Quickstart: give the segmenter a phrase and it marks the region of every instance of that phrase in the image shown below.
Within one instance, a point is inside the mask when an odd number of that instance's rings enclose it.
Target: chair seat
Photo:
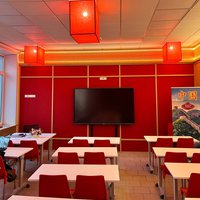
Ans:
[[[181,194],[185,196],[185,197],[196,198],[200,198],[200,191],[199,187],[200,177],[200,173],[191,173],[190,177],[188,181],[188,187],[182,187],[180,188]]]

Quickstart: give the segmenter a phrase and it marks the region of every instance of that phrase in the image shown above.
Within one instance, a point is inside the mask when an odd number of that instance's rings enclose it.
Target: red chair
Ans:
[[[178,138],[176,147],[181,148],[193,148],[194,146],[194,142],[193,138]]]
[[[14,147],[14,144],[12,140],[9,140],[8,147]]]
[[[29,160],[35,160],[36,158],[37,162],[37,166],[38,165],[39,159],[39,151],[37,143],[35,140],[21,140],[20,143],[20,147],[29,147],[34,149],[30,151],[31,152],[26,153],[24,157],[24,161]],[[26,165],[25,161],[24,164]]]
[[[105,152],[85,152],[84,155],[84,164],[106,164],[106,159],[104,153]]]
[[[188,184],[188,185],[187,189],[186,187],[181,187],[181,191],[182,195],[184,195],[186,197],[196,198],[200,198],[200,191],[199,187],[200,179],[200,173],[191,173]]]
[[[187,163],[188,159],[187,161],[187,156],[186,152],[166,152],[164,160],[164,162],[182,163]],[[171,175],[166,166],[164,165],[166,164],[163,164],[160,166],[162,171],[162,176],[164,180],[164,196],[166,193],[165,182],[165,178],[167,174],[170,175]],[[183,183],[182,184],[183,186]]]
[[[5,198],[5,186],[7,182],[8,178],[8,176],[5,166],[3,158],[0,156],[0,179],[3,179],[3,190],[2,199],[4,200]],[[16,184],[14,179],[14,188],[16,188]],[[12,170],[15,175],[15,169],[12,169]]]
[[[191,158],[191,163],[200,163],[200,153],[193,153],[192,160]]]
[[[155,144],[155,147],[173,147],[173,139],[171,138],[157,138],[157,140]],[[156,159],[156,155],[154,155],[153,158],[153,164],[154,162],[154,156]]]
[[[74,198],[83,199],[103,200],[108,200],[108,196],[105,182],[104,178],[105,177],[101,175],[95,176],[91,176],[77,175],[76,179],[74,195],[73,196]]]
[[[164,162],[168,162],[181,163],[187,163],[187,161],[188,163],[187,156],[186,152],[166,152],[164,160]],[[167,168],[166,167],[165,164],[161,165],[162,175],[164,179],[167,174],[170,175],[171,175]]]
[[[58,152],[58,164],[80,164],[78,154],[75,152]]]
[[[67,198],[71,198],[71,195],[68,180],[66,175],[40,175],[39,180],[39,196],[46,197],[50,197]]]
[[[0,157],[0,179],[3,179],[3,192],[2,196],[3,200],[4,200],[5,196],[5,185],[7,182],[7,173],[5,167],[4,162],[1,156]]]
[[[111,142],[110,144],[110,140],[94,140],[94,145],[92,146],[97,147],[112,147]]]
[[[90,146],[88,142],[88,140],[84,139],[73,139],[73,143],[72,143],[74,147],[90,147]]]
[[[155,147],[173,147],[173,142],[172,138],[158,138],[156,142]]]

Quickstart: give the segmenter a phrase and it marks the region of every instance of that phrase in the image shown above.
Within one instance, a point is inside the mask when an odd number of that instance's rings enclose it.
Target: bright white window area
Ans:
[[[4,74],[4,70],[3,72],[4,69],[3,64],[3,58],[4,57],[0,56],[0,122],[2,122],[3,112],[3,84],[4,76],[3,78]]]

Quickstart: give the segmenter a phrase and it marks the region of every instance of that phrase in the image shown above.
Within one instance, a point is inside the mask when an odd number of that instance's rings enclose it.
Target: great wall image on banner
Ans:
[[[176,136],[180,136],[182,135],[187,136],[191,136],[196,139],[200,140],[200,87],[178,87],[176,88],[174,87],[170,90],[172,90],[172,112],[173,130],[173,134]]]

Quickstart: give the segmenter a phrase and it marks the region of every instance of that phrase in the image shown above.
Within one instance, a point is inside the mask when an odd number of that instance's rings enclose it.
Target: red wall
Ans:
[[[116,65],[110,66],[69,66],[21,67],[21,83],[20,106],[20,113],[19,117],[21,131],[24,124],[39,124],[44,132],[53,132],[57,133],[57,138],[65,138],[69,139],[73,136],[87,136],[89,133],[89,127],[86,125],[77,125],[73,124],[73,92],[74,88],[84,88],[111,87],[115,88],[120,87],[130,87],[134,88],[135,123],[132,125],[122,125],[117,129],[121,138],[121,150],[136,151],[140,151],[147,150],[147,145],[144,139],[144,135],[156,135],[157,133],[161,135],[167,135],[167,126],[171,119],[171,87],[194,86],[193,65],[183,64],[179,65],[124,65],[120,66]],[[115,127],[110,125],[93,125],[93,136],[115,136]],[[58,140],[53,143],[56,147],[60,145],[67,145],[65,140]],[[35,94],[37,98],[24,98],[24,94]],[[99,80],[100,76],[107,77],[107,80]]]

